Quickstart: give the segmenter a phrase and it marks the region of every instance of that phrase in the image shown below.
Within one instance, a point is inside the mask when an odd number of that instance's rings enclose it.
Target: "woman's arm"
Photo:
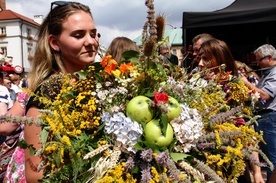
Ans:
[[[38,172],[37,169],[38,166],[42,160],[43,159],[39,156],[37,156],[31,155],[29,150],[27,148],[25,151],[25,166],[26,182],[31,183],[37,183],[39,179],[41,179],[43,176],[43,169]],[[24,134],[27,144],[32,144],[34,148],[39,149],[41,148],[40,139],[39,141],[39,136],[41,132],[41,127],[34,125],[36,124],[33,124],[29,125],[25,125],[25,132]],[[28,111],[26,115],[28,117],[33,117],[34,119],[38,116],[40,115],[40,114],[37,108],[33,107],[31,107]]]
[[[258,166],[251,162],[250,164],[253,171],[253,173],[254,183],[265,183],[265,182],[262,175],[261,169],[262,168]],[[253,152],[252,154],[255,159],[259,162],[259,154],[257,152]]]
[[[240,78],[250,90],[254,90],[260,94],[260,98],[266,100],[270,100],[271,97],[263,90],[259,88],[258,88],[247,80],[247,78],[242,74],[241,73]]]
[[[0,115],[5,115],[7,111],[8,107],[7,103],[1,102],[0,100]]]
[[[0,134],[6,136],[11,135],[11,133],[12,133],[16,130],[19,125],[18,123],[13,123],[9,122],[7,123],[0,123]],[[16,101],[13,106],[6,114],[7,115],[19,116],[23,116],[25,111],[25,110],[21,105],[19,101]]]

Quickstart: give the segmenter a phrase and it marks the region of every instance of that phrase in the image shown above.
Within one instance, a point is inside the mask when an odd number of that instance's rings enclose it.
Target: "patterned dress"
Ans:
[[[11,159],[7,168],[6,174],[3,182],[6,183],[24,183],[26,182],[25,177],[25,160],[24,149],[23,149],[18,146],[17,146],[13,154],[12,155]],[[20,103],[21,107],[25,110],[25,108],[28,97],[27,93],[23,92],[19,92],[21,93],[18,93],[18,100]],[[22,130],[19,137],[19,141],[24,139],[24,124],[22,124],[19,126],[23,129]]]
[[[4,181],[2,182],[7,183],[25,183],[25,162],[24,149],[23,149],[18,146],[17,146],[13,154],[7,169]],[[21,141],[24,137],[24,131],[23,129],[19,137]],[[25,125],[21,125],[22,129],[24,126]]]

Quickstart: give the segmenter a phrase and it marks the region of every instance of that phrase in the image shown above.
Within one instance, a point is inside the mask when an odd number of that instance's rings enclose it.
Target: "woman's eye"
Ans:
[[[92,38],[96,38],[96,33],[90,33],[90,35]]]
[[[202,57],[200,58],[204,61],[206,61],[206,57]]]
[[[76,38],[82,38],[84,36],[81,34],[74,34],[73,36]]]

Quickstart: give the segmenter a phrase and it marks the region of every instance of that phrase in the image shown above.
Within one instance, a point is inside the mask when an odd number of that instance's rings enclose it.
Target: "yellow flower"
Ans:
[[[152,166],[151,168],[151,172],[153,177],[152,179],[156,182],[159,182],[159,174],[156,169],[156,168]]]
[[[63,142],[70,147],[72,146],[70,140],[68,136],[64,135],[62,137],[62,142]]]
[[[120,78],[121,72],[121,71],[117,69],[113,71],[112,72],[112,73],[115,77]]]

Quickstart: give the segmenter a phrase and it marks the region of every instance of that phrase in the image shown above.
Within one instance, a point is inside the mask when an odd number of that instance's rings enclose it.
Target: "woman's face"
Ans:
[[[83,11],[79,11],[71,15],[66,19],[64,21],[62,26],[63,28],[61,33],[56,39],[55,43],[56,47],[52,48],[61,52],[62,56],[62,60],[68,73],[71,73],[82,69],[86,66],[94,62],[97,52],[99,44],[98,42],[97,31],[92,18],[91,15]]]
[[[203,52],[205,51],[199,53],[200,57],[200,62],[199,60],[198,68],[199,66],[201,71],[202,69],[202,71],[208,69],[206,68],[211,68],[216,66],[216,59],[214,58],[208,59],[205,53]]]

